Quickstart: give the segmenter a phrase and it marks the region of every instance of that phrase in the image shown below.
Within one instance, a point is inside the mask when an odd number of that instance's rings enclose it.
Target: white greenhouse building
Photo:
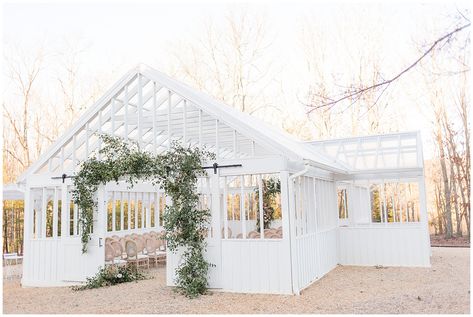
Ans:
[[[430,252],[421,139],[419,132],[411,132],[321,141],[302,142],[269,127],[255,118],[235,110],[149,67],[138,66],[126,74],[32,165],[17,181],[25,190],[24,258],[22,286],[56,286],[76,284],[95,274],[105,263],[104,241],[108,237],[162,230],[162,213],[167,200],[166,195],[160,188],[147,183],[140,183],[131,188],[124,182],[100,185],[97,195],[98,205],[94,215],[93,230],[86,254],[82,254],[77,209],[71,198],[72,178],[82,160],[96,154],[101,146],[99,134],[109,134],[137,141],[141,147],[151,152],[165,152],[175,139],[191,146],[205,147],[215,153],[216,159],[207,165],[216,167],[208,170],[207,176],[199,179],[198,186],[202,204],[211,209],[212,217],[208,232],[206,257],[212,265],[209,275],[209,288],[233,292],[295,294],[326,274],[338,265],[430,267]],[[181,256],[167,251],[167,284],[173,286],[174,270]],[[271,211],[271,220],[263,219],[267,209]]]

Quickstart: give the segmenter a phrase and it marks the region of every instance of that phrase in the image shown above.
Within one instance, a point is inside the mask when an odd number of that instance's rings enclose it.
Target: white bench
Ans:
[[[14,253],[7,253],[3,254],[4,264],[7,265],[12,264],[14,261],[15,265],[18,264],[18,263],[20,259],[20,264],[24,256],[19,256],[16,252]]]

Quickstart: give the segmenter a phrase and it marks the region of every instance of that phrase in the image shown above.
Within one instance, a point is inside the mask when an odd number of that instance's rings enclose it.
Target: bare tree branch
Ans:
[[[467,24],[459,27],[439,38],[417,59],[415,61],[392,78],[385,80],[364,88],[360,88],[356,90],[350,91],[342,97],[332,100],[326,98],[324,103],[315,106],[313,105],[307,105],[311,109],[307,112],[310,113],[316,109],[327,107],[332,107],[342,101],[349,99],[358,97],[362,95],[368,91],[376,89],[380,87],[388,85],[393,82],[397,80],[406,73],[412,69],[419,63],[428,55],[439,45],[443,45],[450,40],[453,35],[471,26],[471,22]]]
[[[14,159],[23,167],[21,168],[25,168],[26,167],[23,161],[12,151],[6,148],[4,148],[4,151],[7,153]]]

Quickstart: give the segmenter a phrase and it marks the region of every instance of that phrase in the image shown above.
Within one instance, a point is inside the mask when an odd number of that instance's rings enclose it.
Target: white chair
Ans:
[[[137,267],[144,265],[149,269],[149,257],[145,255],[141,254],[139,254],[139,249],[137,243],[137,241],[131,239],[126,241],[126,246],[127,260],[126,258],[127,263],[133,264],[133,263],[137,265]]]
[[[115,264],[119,266],[126,266],[126,261],[124,258],[123,250],[121,245],[120,242],[116,241],[112,241],[114,242],[111,242],[111,246],[113,249],[114,255],[114,259],[112,260],[112,264]]]
[[[6,265],[10,264],[14,262],[16,266],[18,263],[18,261],[22,262],[23,256],[17,256],[19,255],[15,252],[16,253],[7,253],[3,254],[3,257],[5,265]]]
[[[232,231],[229,226],[228,228],[227,226],[227,230],[228,238],[231,239],[232,237]],[[224,238],[224,232],[225,228],[222,228],[221,231],[222,238]]]

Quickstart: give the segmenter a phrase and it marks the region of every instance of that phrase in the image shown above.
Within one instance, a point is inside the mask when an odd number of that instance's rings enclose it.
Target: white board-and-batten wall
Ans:
[[[158,221],[151,223],[151,201],[157,207],[160,193],[156,187],[149,184],[137,184],[131,189],[124,181],[119,184],[111,183],[99,186],[97,193],[98,204],[93,216],[93,230],[91,234],[86,253],[82,253],[82,245],[78,220],[79,212],[77,206],[72,203],[72,184],[69,178],[63,183],[59,180],[50,183],[41,185],[38,177],[32,177],[25,192],[25,210],[31,210],[30,214],[25,212],[25,249],[22,282],[22,286],[60,286],[77,284],[96,274],[99,268],[105,265],[104,246],[106,237],[112,235],[122,236],[134,232],[139,233],[162,230]],[[141,224],[133,224],[140,227],[124,230],[123,214],[128,212],[128,221],[131,217],[129,209],[120,211],[120,218],[115,219],[116,212],[111,213],[111,208],[116,208],[117,203],[123,206],[123,199],[132,200],[137,204],[139,198],[142,207],[141,214]],[[159,219],[159,209],[154,208],[154,219]],[[52,213],[51,223],[46,223],[47,213]],[[113,214],[112,219],[107,219],[108,214]],[[129,193],[126,199],[121,193]],[[121,226],[114,226],[116,222]],[[138,212],[136,207],[133,212]],[[107,231],[107,227],[113,228]]]
[[[283,213],[282,223],[284,234],[282,239],[220,239],[221,261],[218,268],[220,276],[211,287],[234,292],[287,294],[297,293],[330,271],[337,265],[430,266],[429,251],[425,246],[423,222],[416,222],[400,224],[392,223],[362,225],[349,219],[348,226],[342,225],[338,218],[336,182],[327,177],[308,173],[294,179],[291,192],[289,172],[279,172],[281,183],[281,205]],[[103,249],[98,246],[98,239],[117,232],[106,233],[106,216],[96,219],[96,225],[104,228],[92,234],[92,240],[97,242],[90,244],[88,253],[83,255],[80,250],[80,237],[76,234],[69,234],[72,225],[74,233],[77,229],[76,217],[71,221],[61,212],[65,226],[53,225],[52,237],[40,236],[45,232],[41,216],[30,219],[39,237],[26,240],[25,248],[32,251],[25,258],[23,284],[27,286],[46,286],[63,285],[80,281],[94,274],[99,266],[103,265]],[[26,192],[27,201],[34,210],[44,209],[46,200],[53,200],[53,219],[58,220],[58,200],[70,201],[70,197],[63,198],[63,192],[69,195],[69,185],[59,183],[42,187],[32,184]],[[368,192],[366,188],[353,186],[348,192],[350,214],[357,219],[364,219],[371,212]],[[102,216],[106,207],[107,198],[113,191],[129,189],[111,184],[100,188],[98,195],[103,201]],[[168,285],[173,285],[174,269],[177,264],[175,255],[168,253]],[[133,190],[143,192],[156,190],[142,183]]]
[[[327,273],[338,264],[338,228],[336,206],[336,191],[335,183],[326,172],[323,177],[308,173],[313,176],[302,176],[293,180],[289,178],[290,173],[283,170],[280,174],[281,186],[281,199],[283,235],[282,239],[221,239],[221,268],[217,274],[221,274],[221,278],[215,278],[210,274],[210,287],[218,288],[226,291],[250,293],[294,294]],[[167,285],[174,285],[175,276],[174,271],[181,259],[182,253],[169,254],[167,272]],[[290,216],[290,204],[296,202],[295,214]],[[294,181],[294,186],[289,186],[289,181]],[[291,188],[295,190],[291,196],[290,192]]]
[[[397,222],[383,222],[377,223],[372,221],[371,216],[372,209],[369,188],[365,186],[359,186],[352,184],[343,185],[347,189],[349,218],[339,226],[339,264],[344,265],[369,266],[397,266],[420,267],[430,267],[430,238],[428,233],[427,214],[425,204],[425,185],[423,176],[413,178],[409,178],[404,181],[414,183],[419,189],[418,195],[419,203],[419,219],[408,221],[401,216]],[[406,212],[405,207],[401,206],[401,212]]]
[[[249,174],[277,173],[281,181],[282,239],[221,239],[217,233],[209,242],[209,261],[216,264],[210,271],[211,287],[238,292],[296,294],[332,269],[339,263],[349,265],[428,265],[427,228],[423,179],[421,189],[421,222],[411,224],[389,224],[362,226],[356,223],[340,227],[337,209],[337,184],[334,180],[334,174],[339,173],[349,177],[350,169],[320,152],[281,133],[276,133],[254,118],[240,113],[150,68],[140,66],[128,73],[90,109],[35,163],[19,179],[25,187],[25,254],[22,284],[26,286],[52,286],[81,281],[95,274],[98,267],[104,264],[104,239],[107,235],[107,203],[110,191],[128,191],[101,185],[97,194],[99,203],[94,218],[94,229],[87,254],[81,254],[80,234],[77,230],[77,209],[73,211],[72,224],[65,211],[58,214],[61,199],[61,209],[69,211],[71,180],[67,179],[64,185],[57,177],[64,173],[73,175],[79,162],[101,147],[101,142],[93,133],[103,133],[130,138],[133,131],[137,131],[136,141],[155,152],[169,148],[172,140],[181,138],[184,142],[215,147],[218,164],[224,162],[242,164],[242,170],[219,170],[219,176]],[[212,220],[216,233],[220,232],[222,218],[220,213],[226,200],[220,198],[219,179],[213,185],[212,192],[217,194],[211,199],[216,212]],[[369,201],[350,202],[350,216],[358,214],[370,214]],[[178,264],[178,258],[168,252],[168,284],[172,284],[173,267]],[[50,238],[45,235],[46,212],[52,212],[53,225]],[[298,177],[292,177],[307,165],[312,166]],[[157,189],[141,184],[148,195]],[[371,250],[372,258],[363,254],[367,248]],[[242,225],[243,234],[249,229]],[[397,247],[385,248],[386,244]],[[48,208],[50,199],[54,203]]]
[[[230,238],[228,231],[226,237],[212,237],[207,240],[207,260],[212,264],[209,275],[209,287],[226,291],[252,293],[292,294],[289,235],[288,226],[289,221],[288,208],[288,192],[287,188],[288,172],[279,169],[285,166],[285,160],[277,160],[281,162],[276,165],[266,162],[266,167],[255,169],[254,164],[243,164],[243,168],[222,170],[216,175],[209,175],[212,184],[218,184],[214,188],[216,194],[212,193],[211,201],[212,221],[215,225],[214,232],[220,232],[220,228],[226,226],[230,229],[229,222],[225,223],[225,215],[228,215],[226,199],[221,199],[227,196],[227,177],[255,175],[259,178],[264,173],[278,176],[281,183],[281,196],[280,194],[282,219],[275,221],[272,226],[282,227],[283,232],[281,238],[265,238],[263,234],[262,238],[248,238],[245,234],[237,239],[234,232]],[[173,287],[175,278],[175,269],[182,259],[182,252],[168,253],[167,266],[167,284]],[[249,228],[248,222],[254,225],[251,220],[232,222],[233,227]],[[241,199],[242,214],[245,207]],[[259,205],[262,207],[262,197]],[[215,257],[215,252],[221,253]]]
[[[61,286],[75,284],[79,281],[84,281],[85,277],[92,276],[96,273],[99,266],[103,266],[104,260],[103,249],[98,248],[98,244],[91,243],[87,254],[82,254],[80,237],[78,233],[78,224],[77,209],[71,204],[70,179],[63,184],[60,180],[44,182],[44,176],[36,176],[30,178],[25,190],[25,213],[24,244],[25,248],[23,266],[22,285],[34,287],[41,286]],[[91,236],[92,241],[97,239],[101,232],[95,231]],[[97,224],[101,223],[95,213],[94,219]],[[53,214],[49,216],[51,223],[47,223],[48,212]]]

